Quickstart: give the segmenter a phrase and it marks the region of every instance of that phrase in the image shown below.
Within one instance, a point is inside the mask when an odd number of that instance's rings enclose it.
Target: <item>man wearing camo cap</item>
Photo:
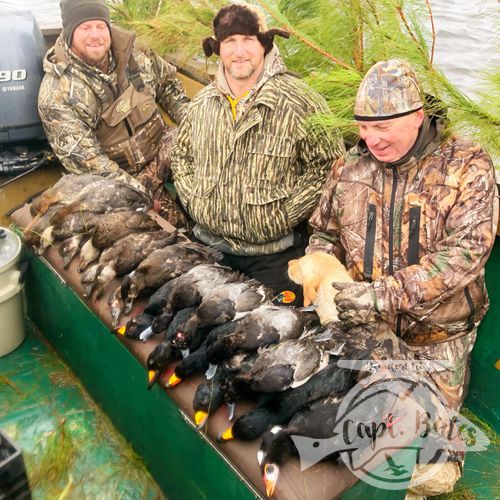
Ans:
[[[314,229],[307,251],[310,255],[319,252],[336,255],[346,266],[355,283],[337,288],[342,290],[328,306],[336,307],[342,326],[349,328],[385,323],[416,359],[447,360],[449,369],[427,374],[443,397],[444,406],[458,412],[466,394],[470,357],[479,323],[487,311],[489,303],[484,281],[484,268],[494,242],[498,218],[498,197],[491,158],[479,146],[459,137],[447,134],[442,113],[424,110],[424,99],[415,72],[406,61],[393,59],[376,63],[366,74],[356,96],[354,116],[358,126],[360,139],[357,145],[335,164],[327,180],[322,196],[310,222]],[[412,489],[413,494],[430,495],[450,491],[461,474],[461,457],[443,466],[443,472],[430,481]]]

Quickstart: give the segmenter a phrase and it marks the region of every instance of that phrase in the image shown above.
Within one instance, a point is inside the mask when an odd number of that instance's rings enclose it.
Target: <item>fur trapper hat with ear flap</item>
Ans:
[[[214,54],[219,55],[220,51],[220,43],[226,38],[233,35],[243,35],[256,36],[259,41],[265,49],[265,55],[271,51],[275,34],[289,39],[289,32],[279,29],[272,29],[268,30],[264,14],[260,9],[253,5],[242,3],[233,3],[222,8],[216,15],[213,21],[214,35],[203,40],[203,49],[206,56],[209,57]]]

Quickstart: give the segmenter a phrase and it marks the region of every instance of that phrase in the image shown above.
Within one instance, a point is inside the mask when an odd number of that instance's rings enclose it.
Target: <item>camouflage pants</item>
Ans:
[[[476,339],[477,333],[476,327],[472,331],[458,337],[446,341],[423,346],[408,346],[413,353],[416,359],[423,360],[445,360],[448,364],[448,368],[441,371],[431,371],[426,374],[432,380],[449,407],[455,411],[459,411],[466,395],[470,376],[470,355]]]
[[[160,149],[156,157],[138,172],[128,172],[136,177],[139,182],[152,192],[155,200],[159,202],[161,208],[159,214],[174,226],[178,228],[183,227],[189,229],[191,225],[188,217],[177,200],[177,196],[165,187],[165,183],[171,180],[171,155],[172,147],[176,137],[178,129],[166,126],[162,137]]]
[[[450,459],[462,464],[464,457],[463,445],[456,431],[454,416],[460,409],[467,392],[469,377],[470,354],[476,338],[477,328],[449,340],[426,345],[409,345],[395,335],[385,322],[376,322],[351,328],[342,339],[350,347],[352,359],[372,359],[381,367],[376,371],[377,377],[387,380],[409,379],[424,388],[428,398],[426,410],[437,433],[446,439]],[[367,374],[362,372],[360,376],[360,384],[365,385],[363,381]],[[454,436],[451,442],[449,436]],[[369,383],[369,376],[365,381]]]

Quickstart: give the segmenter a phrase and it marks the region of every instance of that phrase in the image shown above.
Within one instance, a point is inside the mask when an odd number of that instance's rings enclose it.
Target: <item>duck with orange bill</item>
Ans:
[[[210,415],[216,412],[224,403],[224,394],[221,385],[221,381],[226,375],[228,373],[221,369],[212,380],[200,383],[195,392],[192,405],[194,413],[194,420],[197,430],[199,430],[205,426]]]
[[[173,388],[181,382],[199,372],[204,372],[208,369],[209,365],[207,357],[207,350],[209,345],[216,340],[234,332],[237,327],[238,323],[233,321],[212,328],[208,334],[204,336],[200,345],[196,349],[196,343],[191,345],[194,349],[185,357],[181,361],[176,367],[173,373],[170,377],[166,385],[167,388]],[[179,330],[172,340],[172,345],[180,349],[182,348],[181,341],[178,340]]]
[[[142,313],[128,321],[127,324],[114,329],[112,332],[123,335],[136,340],[146,341],[154,335],[152,326],[155,319],[160,313],[171,293],[173,287],[179,278],[168,281],[152,294],[148,299],[148,301]],[[159,332],[165,334],[165,330]]]
[[[287,425],[283,426],[278,425],[274,426],[263,434],[260,448],[257,454],[257,458],[264,482],[267,496],[272,497],[278,484],[280,470],[287,461],[293,456],[297,456],[298,452],[293,437],[298,436],[320,439],[326,439],[334,436],[334,430],[337,425],[337,413],[342,399],[337,395],[331,395],[311,403],[295,413]],[[339,446],[334,452],[326,455],[324,459],[334,460],[338,458],[339,452],[343,450],[342,440],[339,440]]]
[[[154,384],[163,371],[167,369],[170,364],[175,361],[182,358],[181,350],[172,345],[171,341],[177,333],[178,327],[182,324],[195,313],[195,308],[192,307],[181,310],[176,314],[165,332],[165,337],[163,341],[158,344],[150,353],[147,359],[146,364],[148,372],[148,389],[151,389]]]
[[[287,423],[295,413],[306,405],[318,399],[334,394],[341,396],[347,393],[354,383],[351,371],[337,366],[337,360],[332,358],[327,367],[317,373],[301,386],[275,394],[261,406],[252,411],[248,412],[237,418],[233,424],[218,436],[218,441],[223,442],[234,439],[250,441],[255,439],[274,425]]]

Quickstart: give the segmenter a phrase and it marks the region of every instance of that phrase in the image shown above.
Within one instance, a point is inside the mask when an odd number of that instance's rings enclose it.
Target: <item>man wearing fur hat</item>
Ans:
[[[188,100],[179,80],[175,78],[175,68],[151,51],[135,48],[133,34],[111,26],[109,10],[104,0],[61,0],[62,34],[47,54],[44,63],[45,76],[42,82],[39,95],[39,113],[49,141],[56,155],[67,170],[73,173],[95,173],[122,179],[149,194],[162,214],[175,225],[184,223],[184,215],[163,186],[170,172],[170,155],[174,129],[167,126],[161,114],[160,108],[165,111],[174,122],[179,123],[186,112]]]
[[[276,34],[287,38],[289,33],[276,29],[267,30],[264,14],[257,7],[244,3],[235,3],[222,7],[213,20],[214,36],[204,40],[203,45],[206,56],[220,55],[220,62],[216,80],[196,96],[182,125],[173,151],[172,166],[176,188],[183,205],[196,223],[193,232],[198,239],[223,251],[225,263],[279,292],[289,291],[279,296],[286,303],[295,304],[300,289],[286,278],[287,261],[303,254],[307,241],[306,221],[318,199],[321,186],[331,165],[343,151],[343,143],[338,139],[309,133],[306,121],[312,114],[329,112],[324,99],[300,80],[288,74],[273,39]]]
[[[341,259],[356,284],[333,284],[340,293],[316,297],[316,302],[326,301],[318,309],[336,308],[341,326],[357,330],[351,341],[361,343],[360,329],[376,325],[388,327],[412,358],[448,362],[447,368],[428,372],[426,376],[441,394],[444,407],[458,412],[466,394],[470,359],[478,325],[488,308],[489,303],[484,281],[484,267],[494,243],[498,214],[498,197],[491,159],[479,146],[445,131],[445,119],[433,103],[424,101],[415,72],[406,61],[395,59],[376,63],[366,74],[357,93],[354,115],[359,128],[360,142],[333,166],[319,203],[310,222],[314,229],[307,252],[310,259],[316,254],[324,265],[326,253]],[[414,495],[431,495],[450,491],[461,474],[461,459],[443,464],[439,472],[411,490]],[[322,270],[318,268],[315,280],[321,282]],[[416,469],[414,480],[425,469]]]

